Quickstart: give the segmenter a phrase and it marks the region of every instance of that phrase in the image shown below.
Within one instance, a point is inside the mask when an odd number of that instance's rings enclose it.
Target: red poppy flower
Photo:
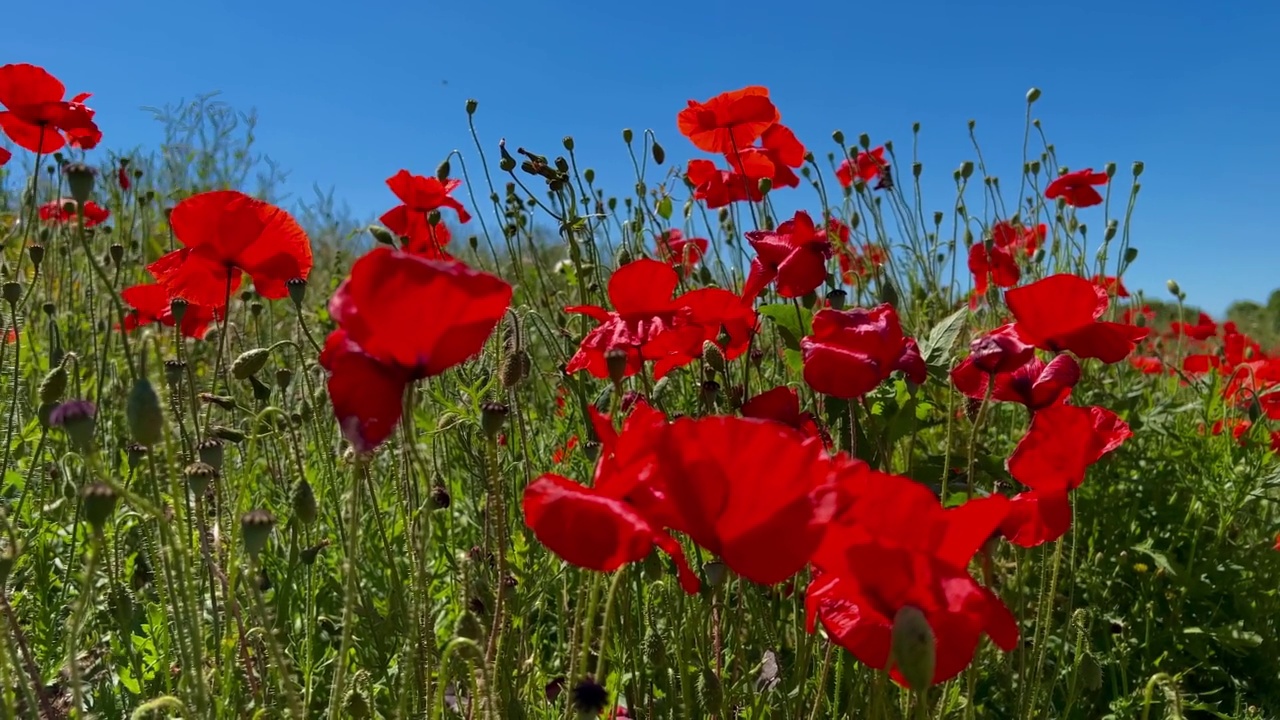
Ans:
[[[952,381],[961,392],[972,398],[984,398],[988,382],[993,382],[991,400],[1020,403],[1033,412],[1049,406],[1065,402],[1080,377],[1080,367],[1074,357],[1064,354],[1056,357],[1047,363],[1033,356],[1022,365],[1010,371],[989,374],[982,372],[972,360],[972,356],[961,363],[951,373]]]
[[[1007,221],[998,221],[992,225],[991,232],[993,243],[998,247],[1014,250],[1023,249],[1028,256],[1033,255],[1038,248],[1042,245],[1047,235],[1047,224],[1040,224],[1033,228],[1016,225]]]
[[[380,216],[380,222],[399,237],[409,238],[403,250],[429,257],[448,258],[443,249],[452,237],[442,220],[433,226],[430,220],[431,213],[447,208],[455,210],[459,222],[466,223],[471,217],[461,202],[450,196],[451,192],[461,185],[461,180],[453,179],[442,181],[437,178],[414,175],[403,169],[386,181],[387,185],[403,203]]]
[[[698,288],[678,297],[673,303],[677,309],[672,332],[664,333],[645,346],[645,356],[656,360],[653,371],[655,378],[660,378],[674,368],[682,367],[699,359],[703,353],[704,343],[711,342],[717,346],[726,360],[734,360],[746,352],[757,327],[757,317],[753,307],[742,302],[740,297],[730,291],[719,288]]]
[[[1006,303],[1015,318],[1018,332],[1025,341],[1039,348],[1053,352],[1068,350],[1083,358],[1097,358],[1108,364],[1118,362],[1131,353],[1137,343],[1148,335],[1147,329],[1119,323],[1098,321],[1109,305],[1107,292],[1081,277],[1068,274],[1056,274],[1025,286],[1009,290],[1005,294]]]
[[[838,248],[836,254],[840,264],[843,282],[851,285],[869,276],[878,268],[883,266],[887,261],[887,254],[878,244],[866,243],[859,248],[848,246]]]
[[[1088,468],[1132,436],[1129,426],[1114,413],[1102,407],[1080,407],[1059,403],[1042,409],[1033,416],[1028,433],[1022,438],[1008,462],[1009,473],[1017,480],[1032,489],[1014,498],[1014,509],[1001,529],[1011,542],[1027,548],[1060,538],[1070,529],[1071,515],[1068,493],[1083,484]]]
[[[753,300],[771,283],[777,279],[777,293],[783,297],[801,297],[815,290],[826,278],[826,262],[831,256],[831,244],[825,231],[819,231],[806,211],[797,211],[793,218],[782,223],[774,231],[747,231],[745,236],[757,253],[751,264],[751,268],[743,292],[744,299]]]
[[[1092,277],[1092,282],[1106,291],[1109,296],[1114,296],[1120,298],[1126,298],[1131,295],[1120,278],[1113,276],[1104,276],[1100,274]]]
[[[558,447],[553,451],[552,458],[552,463],[557,465],[562,463],[568,458],[569,454],[578,444],[578,436],[571,436],[564,446]]]
[[[993,244],[989,249],[985,243],[976,243],[969,249],[968,268],[973,275],[975,284],[974,290],[975,296],[985,295],[991,285],[1002,288],[1009,288],[1015,286],[1021,278],[1020,268],[1010,251]]]
[[[801,167],[805,160],[806,150],[790,129],[779,123],[771,126],[762,134],[760,146],[745,148],[738,152],[725,155],[730,165],[758,187],[759,181],[767,178],[773,188],[799,186],[799,179],[792,169]]]
[[[127,192],[131,189],[132,185],[130,174],[127,168],[127,161],[121,160],[116,172],[117,182],[122,192]]]
[[[678,114],[677,121],[680,132],[698,148],[707,152],[731,155],[735,151],[752,145],[771,126],[780,120],[780,113],[769,99],[767,87],[750,86],[740,90],[725,92],[705,102],[688,101],[688,106]]]
[[[855,160],[845,159],[836,170],[837,179],[841,186],[846,188],[852,186],[855,177],[866,183],[880,176],[881,172],[889,167],[888,163],[884,160],[885,148],[880,146],[868,152],[858,152]]]
[[[176,325],[171,306],[171,298],[160,284],[141,284],[125,288],[121,292],[121,299],[132,308],[132,312],[124,317],[123,330],[130,331],[145,325],[156,323],[171,327]],[[222,321],[223,309],[189,303],[183,313],[180,331],[184,336],[197,339],[203,338],[212,324]]]
[[[690,536],[699,546],[720,557],[729,568],[747,580],[767,586],[781,582],[802,570],[821,541],[828,523],[839,508],[832,462],[827,461],[822,442],[774,422],[746,418],[712,417],[698,419],[682,418],[661,428],[652,441],[654,497],[663,507],[666,526]]]
[[[709,210],[726,206],[734,202],[748,201],[759,202],[763,197],[758,182],[754,182],[744,175],[735,171],[718,169],[712,161],[703,159],[689,160],[686,176],[688,181],[694,188],[694,198],[703,201]]]
[[[41,219],[46,222],[67,223],[77,223],[76,200],[69,198],[61,198],[46,203],[40,206],[38,211]],[[83,205],[85,228],[94,227],[104,222],[110,217],[110,211],[92,201],[88,201]]]
[[[683,267],[687,270],[701,260],[706,253],[710,242],[704,238],[685,238],[681,230],[673,228],[663,232],[656,239],[656,248],[660,258],[674,267]]]
[[[972,500],[946,511],[930,490],[910,479],[870,470],[863,464],[849,463],[840,482],[854,500],[834,522],[813,564],[819,569],[806,594],[806,616],[810,633],[820,621],[833,641],[873,669],[889,668],[892,626],[899,611],[910,606],[922,612],[935,637],[935,664],[931,685],[957,676],[971,661],[983,633],[1006,652],[1017,645],[1018,622],[994,593],[976,583],[966,570],[971,560],[1004,519],[1010,504],[1002,495]],[[888,669],[896,682],[908,685],[896,664]]]
[[[0,129],[20,147],[36,153],[51,153],[61,149],[70,141],[76,148],[91,149],[100,141],[101,133],[93,122],[93,111],[82,104],[90,95],[80,94],[68,101],[64,100],[65,86],[43,68],[28,64],[11,64],[0,67],[0,103],[6,110],[0,113]]]
[[[870,310],[858,308],[841,311],[826,308],[814,315],[812,333],[801,340],[805,380],[815,391],[836,397],[850,399],[863,396],[889,377],[894,370],[902,370],[913,383],[924,383],[927,371],[915,340],[904,335],[896,312],[890,304],[882,304]]]
[[[479,353],[509,305],[513,288],[499,278],[452,261],[431,260],[387,248],[378,248],[358,259],[329,302],[329,312],[339,327],[328,338],[319,363],[329,372],[328,387],[338,422],[353,446],[362,451],[372,450],[389,437],[400,418],[405,386],[415,380],[439,374]],[[449,312],[423,313],[424,308],[447,308]]]
[[[310,242],[302,227],[284,210],[236,191],[201,192],[177,204],[171,213],[170,226],[183,247],[162,257],[147,267],[172,297],[181,297],[194,304],[220,307],[225,301],[228,282],[235,282],[243,271],[249,275],[258,294],[271,300],[287,296],[286,282],[293,278],[307,278],[313,263]]]
[[[4,148],[0,147],[0,166],[4,166],[12,157],[12,153],[8,150]]]
[[[1200,311],[1198,321],[1195,325],[1178,321],[1172,322],[1169,333],[1172,337],[1185,336],[1197,340],[1206,340],[1217,335],[1218,328],[1216,322],[1206,313]]]
[[[745,402],[740,409],[743,417],[774,421],[800,431],[804,436],[821,438],[825,445],[830,445],[831,440],[824,430],[820,427],[815,416],[809,412],[802,412],[798,393],[792,388],[785,386],[779,386],[755,396]]]
[[[1166,372],[1166,368],[1165,364],[1160,358],[1148,356],[1135,356],[1128,359],[1130,364],[1144,374],[1162,374]]]
[[[1062,197],[1068,205],[1076,207],[1087,207],[1103,203],[1103,198],[1093,186],[1105,185],[1108,181],[1107,175],[1103,173],[1094,173],[1091,168],[1063,174],[1051,182],[1046,189],[1045,198],[1052,200]]]
[[[680,308],[671,298],[679,282],[677,272],[667,264],[652,259],[641,259],[622,266],[609,278],[608,295],[615,309],[612,313],[598,306],[572,306],[564,308],[566,312],[584,314],[601,323],[584,337],[577,351],[565,367],[568,374],[585,369],[598,378],[610,377],[605,354],[613,349],[626,352],[625,377],[639,372],[645,359],[659,359],[678,349],[701,344],[702,330],[693,326],[675,328],[675,320]],[[669,332],[684,332],[680,339],[664,338],[661,346],[657,342],[662,335]]]

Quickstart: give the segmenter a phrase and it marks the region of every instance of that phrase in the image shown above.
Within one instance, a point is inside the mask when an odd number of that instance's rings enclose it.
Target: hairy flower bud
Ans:
[[[150,381],[144,377],[140,377],[133,385],[126,402],[126,416],[132,437],[138,444],[150,447],[159,442],[162,436],[164,420],[160,401]]]
[[[891,633],[891,659],[909,686],[915,690],[923,690],[931,686],[936,664],[936,641],[934,633],[923,612],[914,606],[906,605],[899,609],[894,618]]]
[[[1041,96],[1041,89],[1033,87],[1026,92],[1026,100],[1028,104],[1034,104]]]
[[[254,375],[264,367],[269,358],[270,350],[263,348],[256,348],[244,352],[235,359],[231,366],[232,375],[237,379],[245,380]]]
[[[312,486],[304,477],[294,487],[291,500],[294,517],[298,519],[303,525],[309,525],[315,522],[318,516],[318,510],[317,501]]]
[[[51,370],[46,375],[39,385],[38,394],[41,403],[53,403],[61,400],[68,384],[68,373],[62,365],[58,365]]]
[[[96,482],[86,485],[81,492],[81,497],[85,519],[96,530],[100,531],[113,514],[117,503],[117,495],[111,487],[103,483]]]

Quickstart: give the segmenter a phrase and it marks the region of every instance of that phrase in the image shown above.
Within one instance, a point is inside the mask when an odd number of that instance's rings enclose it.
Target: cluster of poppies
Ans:
[[[1026,407],[1031,421],[1008,461],[1009,473],[1027,489],[1012,497],[976,494],[950,509],[924,484],[879,470],[831,446],[830,438],[791,387],[774,387],[740,404],[741,415],[671,418],[640,400],[620,419],[589,410],[600,450],[590,485],[546,473],[527,487],[522,498],[526,524],[545,546],[573,565],[608,573],[647,556],[655,547],[672,558],[681,586],[694,593],[701,583],[677,537],[687,538],[747,581],[771,586],[808,572],[805,602],[811,632],[820,624],[833,641],[873,668],[887,668],[901,683],[918,688],[954,677],[970,662],[983,634],[1008,651],[1017,644],[1018,622],[995,594],[969,574],[973,557],[1001,537],[1027,548],[1060,538],[1071,526],[1070,493],[1083,483],[1087,469],[1130,437],[1129,426],[1107,408],[1075,406],[1069,400],[1086,358],[1112,364],[1127,358],[1149,331],[1133,324],[1103,320],[1117,285],[1063,273],[1006,292],[1010,322],[973,340],[969,355],[950,372],[954,387],[977,403],[1017,403]],[[769,287],[783,298],[804,297],[826,282],[833,241],[841,242],[838,224],[816,222],[803,210],[773,229],[745,233],[756,254],[740,297],[717,289],[695,289],[671,300],[678,276],[665,264],[642,260],[620,267],[609,284],[614,309],[566,308],[597,320],[566,369],[617,379],[652,368],[656,377],[695,360],[703,343],[715,343],[712,359],[732,359],[748,349],[758,328],[750,308]],[[860,400],[899,371],[915,386],[927,381],[927,368],[916,341],[904,332],[895,307],[885,303],[873,308],[820,308],[800,344],[804,382],[815,392],[835,399]],[[697,197],[710,205],[753,199],[748,166],[735,158],[768,155],[770,131],[779,119],[762,88],[749,88],[691,105],[679,115],[680,128],[700,149],[723,153],[734,167],[712,184],[697,181],[696,159],[688,172]],[[976,246],[970,266],[1001,264],[1005,255],[1031,256],[1045,239],[1045,228],[1002,223],[993,228],[993,242]],[[916,619],[935,638],[933,654],[923,666],[891,649],[896,626]],[[888,171],[882,148],[855,156],[840,167],[841,183],[866,182]],[[1048,194],[1082,206],[1090,203],[1094,175],[1051,184]],[[993,284],[1011,288],[1021,280],[1016,261]],[[674,236],[659,236],[659,248]]]

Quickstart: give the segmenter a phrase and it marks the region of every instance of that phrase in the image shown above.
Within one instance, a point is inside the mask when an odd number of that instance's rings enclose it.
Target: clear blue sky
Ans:
[[[67,2],[10,4],[0,62],[28,61],[45,66],[75,92],[90,91],[109,148],[155,143],[158,128],[140,106],[160,105],[216,89],[231,104],[260,111],[260,146],[292,173],[288,191],[306,197],[313,183],[332,188],[362,218],[394,204],[382,181],[402,167],[427,175],[455,147],[474,157],[462,108],[467,97],[480,100],[478,126],[491,151],[500,137],[553,157],[566,133],[575,136],[579,155],[619,195],[633,183],[619,129],[654,129],[675,162],[695,153],[675,129],[675,115],[685,102],[749,84],[768,85],[786,123],[822,158],[831,147],[831,130],[895,140],[900,153],[908,148],[912,121],[922,122],[924,172],[945,187],[955,166],[972,157],[965,122],[975,118],[989,165],[1009,183],[1019,172],[1024,91],[1036,85],[1045,93],[1035,109],[1064,163],[1077,168],[1117,161],[1122,178],[1135,158],[1147,163],[1133,241],[1142,253],[1130,282],[1163,299],[1165,279],[1176,277],[1193,302],[1219,313],[1234,298],[1263,298],[1280,283],[1280,244],[1275,221],[1280,161],[1280,3],[1256,0],[1215,3],[1161,0],[1060,3],[977,0],[799,2],[650,0],[645,3],[480,1],[364,2],[273,0],[206,2]],[[1086,214],[1100,239],[1101,210]],[[942,193],[933,204],[943,210],[950,198]]]

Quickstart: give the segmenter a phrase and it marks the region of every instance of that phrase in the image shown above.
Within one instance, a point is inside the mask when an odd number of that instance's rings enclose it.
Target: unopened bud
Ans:
[[[263,368],[269,359],[270,351],[264,348],[256,348],[247,351],[238,356],[231,365],[231,373],[236,379],[245,380],[254,375]]]
[[[655,141],[652,146],[651,151],[655,164],[662,165],[665,161],[665,151],[661,145]]]
[[[436,172],[436,177],[440,182],[444,182],[448,180],[450,174],[451,168],[449,159],[447,158],[438,165]]]
[[[705,363],[714,370],[718,372],[724,372],[726,365],[726,359],[720,347],[711,341],[704,341],[702,348],[702,358]]]
[[[96,170],[86,164],[78,163],[68,163],[62,167],[66,178],[70,194],[81,206],[91,198],[95,182]]]
[[[633,131],[629,128],[625,128],[622,132],[622,137],[625,143],[629,145],[633,142]]]
[[[1132,165],[1132,173],[1134,178],[1140,177],[1144,171],[1145,165],[1143,161],[1134,161]]]
[[[370,234],[378,243],[392,247],[397,247],[397,242],[395,236],[386,228],[376,225],[372,225],[367,228]]]
[[[967,179],[973,174],[974,165],[972,161],[966,160],[962,162],[962,163],[959,169],[960,178]]]
[[[865,150],[869,150],[871,146],[871,142],[869,134],[865,133],[861,133],[859,136],[859,146]]]
[[[1132,247],[1127,247],[1124,252],[1123,259],[1126,264],[1130,264],[1137,260],[1138,254],[1138,248]]]
[[[485,402],[481,408],[481,426],[484,433],[490,440],[495,439],[505,423],[509,413],[509,408],[505,404],[494,402]]]
[[[769,177],[759,178],[758,185],[759,189],[762,194],[767,194],[773,188],[773,180]]]
[[[465,104],[466,113],[470,116],[476,112],[478,105],[478,101],[474,99],[468,99]]]
[[[138,444],[149,447],[159,442],[162,436],[164,421],[160,401],[149,379],[140,376],[133,386],[126,401],[126,416],[132,437]]]
[[[1112,162],[1107,162],[1104,167],[1104,172],[1107,176],[1109,178],[1113,177],[1116,171],[1116,163]]]
[[[208,433],[211,437],[215,437],[224,441],[237,444],[243,442],[247,437],[244,432],[224,426],[215,425],[208,428]]]
[[[627,352],[623,349],[619,348],[613,348],[608,350],[604,354],[608,375],[611,380],[615,385],[619,385],[627,374],[628,358]]]
[[[1035,103],[1041,96],[1041,89],[1033,87],[1026,92],[1026,100],[1028,104]]]
[[[101,530],[114,512],[117,501],[117,495],[111,487],[103,483],[96,482],[86,485],[81,492],[81,497],[85,519],[96,530]]]
[[[1182,293],[1180,286],[1175,280],[1169,279],[1166,284],[1168,290],[1174,297],[1181,297]]]
[[[53,368],[42,380],[38,389],[38,395],[41,403],[55,403],[62,399],[68,384],[68,372],[60,365]]]
[[[292,495],[292,507],[294,516],[305,525],[309,525],[315,522],[318,517],[318,508],[313,489],[309,482],[304,478],[295,485]]]

